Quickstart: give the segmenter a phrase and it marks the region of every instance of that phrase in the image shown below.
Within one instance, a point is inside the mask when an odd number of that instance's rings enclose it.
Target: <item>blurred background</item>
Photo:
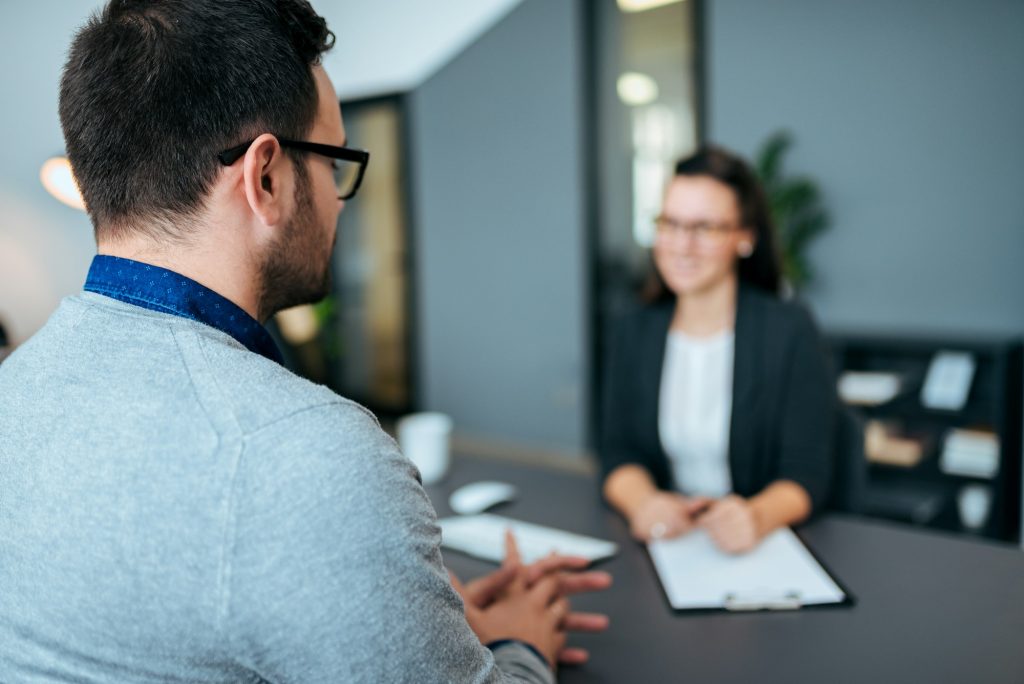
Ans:
[[[293,369],[371,407],[386,420],[417,410],[443,411],[454,418],[456,450],[588,470],[594,442],[605,330],[618,311],[632,303],[648,270],[652,223],[673,161],[709,140],[739,151],[758,166],[769,188],[783,240],[790,289],[811,308],[829,339],[844,396],[865,424],[869,514],[1020,543],[1021,519],[1022,338],[1024,326],[1024,2],[1010,0],[825,3],[812,0],[473,0],[348,2],[312,0],[338,37],[324,64],[336,87],[351,145],[370,150],[373,158],[361,191],[340,218],[333,294],[324,303],[280,314],[274,325]],[[51,0],[2,7],[4,163],[0,169],[0,346],[10,351],[37,331],[64,296],[78,292],[95,249],[88,217],[44,188],[43,164],[64,151],[57,113],[58,78],[72,34],[101,1]],[[956,503],[968,492],[986,492],[988,511],[982,524],[965,524]]]

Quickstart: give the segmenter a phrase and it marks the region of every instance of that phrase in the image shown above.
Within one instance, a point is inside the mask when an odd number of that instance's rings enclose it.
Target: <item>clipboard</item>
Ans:
[[[771,533],[750,553],[738,556],[719,551],[703,530],[696,530],[682,537],[648,544],[648,554],[670,608],[677,613],[720,612],[784,611],[854,606],[856,598],[834,576],[792,530],[784,528]]]

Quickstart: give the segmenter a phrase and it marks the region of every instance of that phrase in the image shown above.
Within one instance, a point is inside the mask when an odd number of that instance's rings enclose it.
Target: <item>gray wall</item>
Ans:
[[[415,293],[419,314],[419,360],[424,408],[450,412],[460,433],[535,448],[572,452],[583,446],[587,359],[582,196],[579,18],[575,1],[528,0],[418,89],[411,97],[416,267]]]
[[[0,90],[5,96],[0,118],[4,135],[0,183],[0,317],[14,343],[21,343],[37,331],[56,307],[62,297],[79,292],[95,249],[91,224],[85,213],[67,207],[49,195],[40,182],[40,169],[45,159],[63,152],[64,145],[57,112],[59,80],[71,35],[99,4],[100,0],[54,0],[43,3],[4,3],[0,11],[0,43],[3,47],[3,58],[0,62]]]
[[[1024,333],[1024,7],[1020,0],[916,0],[849,2],[782,0],[760,3],[737,0],[708,0],[708,106],[710,138],[750,155],[768,134],[783,126],[792,130],[798,142],[791,161],[793,170],[814,175],[824,187],[835,224],[810,253],[820,278],[805,294],[824,325],[836,328]]]
[[[1018,0],[859,2],[708,0],[709,133],[712,139],[750,155],[772,131],[786,126],[796,135],[791,170],[816,176],[824,188],[835,225],[810,252],[820,277],[806,295],[825,325],[889,330],[1024,331],[1024,70],[1024,4]]]

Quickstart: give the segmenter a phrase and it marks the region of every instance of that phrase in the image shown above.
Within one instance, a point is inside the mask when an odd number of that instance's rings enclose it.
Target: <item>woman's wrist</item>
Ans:
[[[747,500],[753,521],[756,535],[758,539],[762,539],[776,529],[779,525],[772,519],[770,502],[766,505],[765,499],[759,495]]]
[[[630,464],[618,468],[609,475],[605,487],[605,495],[609,502],[616,508],[628,519],[632,519],[638,511],[654,496],[659,492],[650,475],[640,466]]]
[[[810,497],[802,486],[795,482],[781,479],[771,484],[760,493],[748,500],[752,512],[759,538],[763,538],[778,528],[799,523],[808,517],[811,511]]]

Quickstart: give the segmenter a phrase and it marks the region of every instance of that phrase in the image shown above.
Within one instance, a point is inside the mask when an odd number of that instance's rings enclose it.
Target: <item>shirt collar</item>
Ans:
[[[234,303],[190,278],[160,267],[128,259],[105,255],[96,255],[90,267],[84,290],[154,311],[175,315],[200,322],[226,333],[250,350],[278,363],[284,364],[280,352],[267,330],[256,320]]]

